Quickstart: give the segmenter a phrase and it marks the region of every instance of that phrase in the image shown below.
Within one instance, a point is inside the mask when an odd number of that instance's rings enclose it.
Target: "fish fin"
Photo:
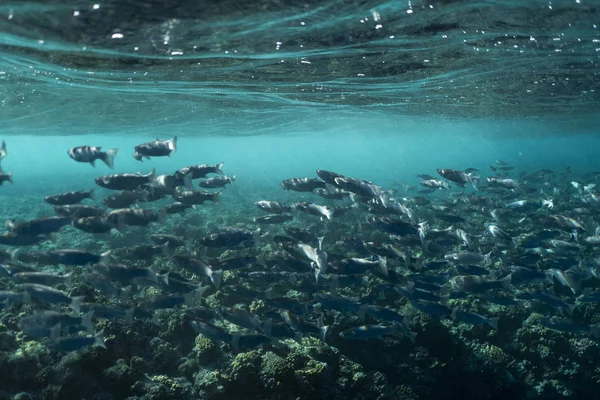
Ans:
[[[125,313],[124,318],[126,322],[128,325],[132,325],[133,323],[135,309],[134,307],[130,307]]]
[[[252,238],[255,245],[260,246],[261,244],[261,230],[262,229],[258,228],[256,230],[252,232]]]
[[[511,290],[512,288],[511,279],[512,281],[512,274],[510,274],[505,277],[499,280],[502,282],[502,288],[506,290]]]
[[[388,276],[387,259],[387,257],[384,257],[378,256],[378,261],[379,269],[382,273],[383,275]]]
[[[66,285],[69,287],[73,286],[72,285],[72,280],[74,272],[75,271],[71,271],[71,272],[62,276],[66,281]]]
[[[260,324],[260,331],[266,336],[270,338],[272,338],[272,318],[269,318],[264,321],[264,322]]]
[[[474,176],[470,174],[467,174],[469,180],[475,190],[478,191],[479,189],[480,176]]]
[[[60,336],[62,328],[60,323],[55,324],[50,330],[50,339],[51,341],[55,341],[60,338]]]
[[[72,308],[75,312],[79,313],[80,311],[81,304],[85,298],[85,296],[78,296],[71,298],[71,300],[70,308]]]
[[[318,250],[322,250],[322,243],[325,237],[326,236],[322,236],[317,238],[318,242]]]
[[[101,348],[107,349],[104,340],[104,330],[101,330],[101,331],[95,334],[94,336],[95,342],[94,341],[94,346],[99,347],[103,347]]]
[[[304,336],[302,332],[295,332],[294,336],[294,340],[299,344],[301,344],[302,340]]]
[[[167,287],[169,284],[169,276],[170,272],[167,272],[163,274],[156,274],[157,282],[160,281],[166,285]]]
[[[81,325],[86,328],[86,331],[91,332],[95,331],[94,330],[94,325],[92,320],[94,312],[94,310],[92,310],[82,316],[81,319]]]
[[[366,312],[369,306],[370,305],[364,304],[360,306],[358,311],[358,315],[362,322],[363,321],[364,321],[366,317]]]
[[[215,172],[221,175],[223,174],[222,169],[224,162],[222,162],[218,163],[215,167],[216,172],[215,170]]]
[[[241,334],[240,332],[235,332],[232,334],[232,338],[231,343],[234,348],[234,349],[238,350],[239,349],[239,345]]]
[[[104,265],[106,260],[111,253],[111,250],[108,250],[108,251],[101,253],[100,258],[100,262],[97,264],[102,264]]]
[[[411,341],[413,344],[417,341],[416,340],[417,333],[412,331],[406,330],[408,331],[404,332],[404,336],[408,337]]]
[[[158,326],[162,325],[160,323],[160,319],[158,311],[160,310],[157,310],[153,313],[151,321],[154,325]]]
[[[32,302],[31,294],[28,292],[23,292],[21,301],[26,304],[31,304]]]
[[[157,217],[158,223],[163,224],[165,223],[167,218],[167,214],[165,210],[158,210],[157,213]]]
[[[114,165],[114,159],[118,153],[118,149],[111,149],[103,153],[102,161],[110,168],[113,169]]]
[[[223,271],[221,270],[213,270],[210,277],[211,281],[215,287],[216,289],[220,288],[221,283],[223,275]]]
[[[132,289],[132,285],[130,285],[120,289],[120,293],[119,297],[121,301],[126,301],[130,294]]]
[[[93,160],[89,162],[92,166],[93,167],[95,168],[95,160]]]
[[[600,323],[598,323],[590,325],[590,334],[593,336],[598,336],[600,333]]]
[[[11,260],[17,260],[17,254],[20,250],[20,248],[16,248],[16,249],[8,251],[10,259]]]
[[[498,330],[498,323],[500,318],[499,317],[495,317],[493,318],[489,318],[488,323],[493,329]]]
[[[458,309],[459,307],[457,306],[452,309],[451,317],[453,321],[456,321],[457,313],[458,313]]]
[[[183,178],[184,186],[190,189],[194,189],[193,184],[193,175],[190,171],[189,173],[184,175]]]

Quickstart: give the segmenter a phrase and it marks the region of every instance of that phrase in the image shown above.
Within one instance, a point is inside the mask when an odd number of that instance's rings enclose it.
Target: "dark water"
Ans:
[[[339,333],[364,324],[393,325],[343,309],[325,310],[324,323],[330,328],[324,341],[309,332],[303,341],[271,341],[259,349],[232,346],[232,341],[193,331],[184,307],[175,307],[155,317],[144,301],[170,292],[166,287],[134,288],[124,304],[137,309],[133,324],[96,317],[94,332],[104,330],[107,350],[90,346],[68,353],[52,350],[52,339],[27,337],[20,328],[19,320],[40,310],[67,310],[43,303],[0,302],[0,398],[95,399],[296,399],[596,398],[598,392],[600,349],[597,341],[598,303],[579,296],[597,296],[598,249],[585,240],[597,237],[599,165],[600,1],[290,1],[53,1],[0,2],[0,138],[8,143],[3,172],[12,172],[14,183],[0,186],[0,219],[20,222],[55,215],[44,196],[95,187],[96,199],[83,202],[100,206],[111,191],[95,186],[94,178],[115,173],[171,174],[187,165],[224,163],[223,171],[237,180],[223,190],[218,204],[208,203],[145,228],[133,227],[96,236],[66,225],[53,240],[21,248],[12,262],[31,253],[68,248],[99,253],[112,250],[110,262],[181,273],[168,255],[123,257],[122,249],[151,244],[149,234],[176,234],[188,241],[194,254],[217,266],[219,259],[242,255],[265,257],[270,272],[283,274],[256,280],[237,272],[226,276],[222,288],[210,288],[201,304],[214,310],[223,306],[244,308],[261,321],[284,322],[266,304],[273,294],[312,307],[305,314],[315,329],[317,295],[343,296],[410,316],[407,327],[417,335],[414,343],[402,335],[359,341],[344,340]],[[519,304],[503,307],[471,294],[442,304],[500,319],[498,330],[424,314],[398,293],[376,298],[388,284],[406,286],[439,272],[423,270],[423,264],[456,252],[491,253],[490,279],[504,279],[518,256],[531,253],[525,243],[544,229],[560,229],[555,238],[579,246],[566,252],[545,239],[540,242],[536,267],[548,276],[541,282],[520,282],[501,294]],[[318,168],[373,182],[383,190],[378,198],[408,205],[417,216],[395,215],[410,224],[427,221],[432,229],[463,228],[475,245],[444,242],[444,254],[423,249],[416,232],[411,240],[389,237],[366,221],[379,213],[359,199],[327,200],[313,194],[281,190],[281,181],[295,177],[314,177]],[[388,259],[389,268],[404,277],[397,283],[367,273],[369,284],[344,287],[314,281],[309,261],[297,277],[279,257],[282,249],[272,237],[284,234],[283,225],[304,228],[325,239],[323,245],[331,263],[350,257],[376,257],[363,249],[364,243],[392,244],[417,262]],[[308,201],[332,207],[353,207],[331,220],[294,213],[294,222],[262,227],[264,239],[260,245],[206,250],[201,239],[228,225],[255,231],[261,212],[254,204],[258,200]],[[471,185],[424,193],[417,174],[437,175],[437,168],[476,169],[482,185],[478,192]],[[34,269],[75,274],[73,287],[57,286],[90,302],[116,306],[119,300],[82,282],[94,267],[52,266],[32,261]],[[98,160],[95,167],[69,159],[67,150],[81,144],[119,149],[113,171]],[[138,162],[131,156],[137,144],[178,136],[177,150],[169,156]],[[465,221],[454,223],[442,220],[431,205],[414,205],[410,200],[418,196],[448,207]],[[529,293],[552,293],[575,308],[571,316],[563,308],[524,299]],[[581,222],[586,231],[551,226],[550,215],[560,215]],[[518,190],[496,190],[486,182],[492,177],[519,180]],[[512,245],[489,236],[485,226],[494,223],[511,234]],[[551,273],[564,266],[577,286],[561,285]],[[220,317],[212,322],[227,332],[249,332]],[[22,287],[0,273],[0,290],[22,292]],[[174,200],[169,196],[155,203],[138,203],[140,208],[156,210]],[[505,206],[515,200],[527,200],[534,208],[516,209]],[[548,329],[557,318],[572,323],[566,328]],[[183,274],[194,284],[211,282],[199,275]],[[447,268],[443,295],[457,271]],[[232,293],[245,285],[257,292],[246,294]],[[264,267],[254,263],[247,271],[264,272]],[[498,159],[515,168],[502,172]],[[552,199],[553,209],[541,203]]]

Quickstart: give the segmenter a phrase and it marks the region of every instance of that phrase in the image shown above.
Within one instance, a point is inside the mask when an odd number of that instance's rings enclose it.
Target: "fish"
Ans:
[[[323,314],[320,315],[315,322],[310,322],[303,316],[294,314],[288,310],[284,310],[279,313],[287,325],[296,333],[295,338],[297,339],[306,335],[316,334],[322,341],[325,341],[329,327],[324,325],[323,320]],[[272,334],[272,325],[265,334],[268,336]]]
[[[173,262],[179,267],[187,270],[192,273],[208,278],[216,289],[220,288],[220,286],[223,274],[223,270],[215,270],[208,264],[202,260],[198,258],[193,257],[184,255],[174,255],[172,258]]]
[[[462,291],[468,293],[483,293],[490,290],[500,289],[503,290],[508,290],[512,289],[511,280],[511,274],[501,279],[495,280],[489,280],[473,275],[460,275],[450,279],[449,283],[451,288],[458,291]]]
[[[110,250],[100,254],[96,254],[84,251],[72,249],[61,249],[59,250],[50,250],[42,252],[28,254],[29,257],[39,262],[51,265],[57,265],[59,264],[75,266],[81,266],[97,264],[104,262],[111,252]]]
[[[93,336],[81,336],[81,335],[70,337],[55,337],[51,339],[49,343],[51,347],[57,350],[64,352],[69,352],[78,351],[85,347],[90,346],[94,346],[103,348],[107,350],[104,340],[104,332],[100,331]]]
[[[127,285],[132,284],[137,286],[158,285],[159,281],[168,286],[168,278],[169,274],[160,275],[155,273],[152,269],[148,268],[132,267],[122,264],[115,264],[99,263],[94,265],[94,268],[98,273],[103,275],[112,281],[119,282]]]
[[[236,175],[231,176],[223,175],[224,176],[211,177],[199,182],[198,186],[202,188],[219,188],[224,187],[228,184],[233,185],[235,181]]]
[[[455,183],[462,188],[466,187],[467,182],[471,184],[475,190],[478,190],[479,180],[480,178],[469,173],[466,173],[462,171],[451,169],[437,169],[438,174],[447,179]]]
[[[128,298],[132,288],[131,286],[123,287],[123,288],[118,286],[105,276],[97,273],[87,273],[83,276],[83,280],[85,283],[107,295],[115,295],[120,298],[118,299],[125,300]]]
[[[112,229],[122,228],[118,226],[113,223],[105,216],[90,216],[88,217],[78,218],[72,221],[72,226],[75,228],[88,233],[97,234],[109,233]]]
[[[274,214],[272,215],[267,215],[259,217],[254,218],[254,222],[255,222],[261,225],[280,224],[293,220],[293,216],[288,214]]]
[[[275,214],[284,214],[292,212],[292,207],[281,202],[275,201],[262,200],[254,203],[259,209],[268,213]]]
[[[189,190],[181,189],[181,187],[178,187],[175,192],[172,196],[175,201],[185,204],[190,205],[200,205],[206,202],[206,201],[210,201],[214,203],[218,203],[221,195],[221,191],[215,192],[210,192],[194,190]]]
[[[347,258],[334,261],[329,264],[338,274],[363,274],[370,269],[378,269],[383,275],[388,275],[387,258],[385,257],[378,256],[376,260],[365,259],[361,258]]]
[[[93,310],[88,312],[81,316],[76,316],[51,310],[47,310],[43,311],[38,311],[31,315],[21,318],[19,325],[26,333],[28,333],[40,328],[45,328],[49,330],[58,324],[64,329],[70,327],[80,327],[89,332],[93,332],[94,328],[93,318],[94,314]],[[29,335],[33,337],[37,335]]]
[[[420,181],[420,185],[431,189],[443,189],[447,190],[451,189],[447,181],[445,181],[437,179],[430,179],[426,180],[422,180]]]
[[[54,217],[48,217],[17,223],[13,221],[7,221],[6,224],[10,232],[16,235],[25,235],[30,236],[41,235],[45,235],[57,232],[63,227],[71,224],[73,218],[56,216]]]
[[[542,318],[540,322],[544,327],[554,330],[562,332],[577,334],[588,334],[597,337],[600,333],[600,323],[592,324],[591,325],[579,323],[568,319]]]
[[[177,136],[175,136],[171,139],[167,140],[163,140],[157,139],[154,141],[141,144],[134,147],[133,157],[137,160],[142,162],[143,158],[149,159],[152,157],[158,157],[165,156],[169,157],[172,152],[176,151],[177,147]]]
[[[159,196],[172,195],[178,187],[184,187],[189,189],[193,189],[192,174],[190,173],[181,177],[176,177],[178,176],[164,174],[156,176],[150,184],[146,184],[142,186],[142,190],[148,191],[150,195],[146,201],[152,201],[153,198],[163,198]]]
[[[494,329],[498,331],[498,323],[501,318],[497,317],[490,318],[474,313],[470,312],[460,311],[458,307],[455,307],[452,311],[451,317],[453,321],[456,321],[472,325],[488,325]]]
[[[335,213],[335,209],[329,207],[307,202],[293,202],[290,208],[294,211],[298,211],[306,213],[312,215],[326,218],[327,220],[331,220]]]
[[[54,212],[60,216],[67,217],[71,217],[74,219],[90,217],[98,217],[103,216],[107,213],[104,209],[94,206],[85,205],[77,204],[69,204],[71,205],[58,206],[54,206]]]
[[[74,191],[62,193],[54,195],[46,196],[44,199],[45,202],[52,205],[61,206],[71,205],[80,203],[83,199],[90,199],[94,200],[94,189],[87,191]]]
[[[334,180],[335,186],[341,189],[362,197],[369,198],[377,198],[381,199],[384,206],[387,207],[387,203],[389,199],[388,193],[385,193],[381,187],[373,184],[370,182],[358,179],[347,177],[336,177]]]
[[[95,178],[95,183],[104,188],[112,190],[136,190],[139,186],[150,183],[155,179],[155,171],[154,169],[149,174],[144,175],[140,173],[132,174],[113,174]]]
[[[111,225],[121,229],[125,226],[146,226],[151,223],[155,222],[160,223],[164,223],[165,219],[165,214],[161,211],[155,211],[148,209],[142,209],[138,208],[134,209],[130,208],[120,208],[111,211],[106,217],[106,221]]]
[[[109,168],[113,169],[114,165],[114,160],[118,153],[118,149],[114,148],[106,151],[101,151],[102,147],[95,147],[85,145],[87,146],[80,146],[69,149],[67,153],[69,157],[78,162],[86,163],[90,163],[95,168],[95,161],[100,160],[104,162]]]
[[[162,210],[166,215],[177,214],[182,213],[189,209],[191,209],[195,210],[196,208],[194,204],[186,204],[178,202],[174,202],[176,203],[168,204],[161,208],[161,212]]]
[[[139,190],[123,190],[116,193],[110,195],[103,200],[103,205],[108,208],[116,209],[129,207],[139,202],[147,200],[149,194],[145,191]]]
[[[1,187],[4,182],[10,182],[8,183],[14,184],[13,177],[13,172],[7,173],[0,171],[0,185]]]
[[[362,340],[379,339],[381,340],[383,336],[388,335],[392,335],[398,337],[402,337],[404,336],[400,330],[396,326],[374,325],[364,325],[357,327],[348,329],[343,331],[339,334],[343,339],[348,340]],[[414,342],[414,336],[410,339]]]
[[[202,237],[199,241],[200,244],[207,247],[246,247],[261,244],[261,230],[259,229],[253,231],[228,227],[222,227],[219,232],[213,233],[207,236]]]
[[[182,296],[180,295],[164,295],[154,296],[146,299],[143,303],[146,308],[151,310],[155,310],[173,308],[180,305],[184,305],[192,307],[196,306],[198,301],[199,301],[207,288],[201,286]]]
[[[12,274],[11,277],[12,280],[17,283],[32,283],[44,285],[49,286],[59,284],[66,284],[67,286],[71,286],[74,273],[72,272],[62,275],[57,274],[53,273],[41,272],[31,272],[20,272]]]
[[[13,232],[9,232],[4,234],[0,234],[0,244],[10,246],[26,246],[35,245],[52,239],[51,236],[44,234],[31,235],[25,234],[17,234]]]
[[[320,179],[312,178],[292,178],[281,181],[281,187],[285,190],[289,191],[290,190],[298,192],[311,192],[314,190],[319,188],[324,189],[326,188],[326,183]]]
[[[487,179],[489,187],[498,187],[506,189],[516,189],[520,188],[520,184],[519,182],[512,179],[506,178],[502,179],[500,178],[488,177]]]
[[[491,264],[491,253],[485,254],[473,252],[461,252],[459,253],[453,253],[445,255],[444,258],[453,262],[464,265],[469,264],[480,264],[478,263]]]
[[[184,176],[191,176],[192,179],[196,179],[205,178],[209,173],[218,174],[223,174],[222,169],[224,161],[213,166],[206,164],[188,166],[180,169],[175,172],[173,176],[178,179],[183,179]]]
[[[71,297],[65,293],[52,287],[38,284],[26,283],[23,286],[23,290],[33,299],[52,304],[59,304],[63,303],[66,304],[76,312],[79,313],[81,304],[85,298],[85,296],[79,296]]]
[[[165,245],[170,248],[183,247],[187,249],[185,250],[191,251],[190,244],[190,240],[179,236],[167,234],[151,234],[149,236],[153,243],[157,245]]]
[[[7,156],[7,152],[6,143],[3,139],[2,142],[0,149],[0,161],[1,161]]]

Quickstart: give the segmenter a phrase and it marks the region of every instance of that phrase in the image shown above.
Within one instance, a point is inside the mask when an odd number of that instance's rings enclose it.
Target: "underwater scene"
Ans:
[[[0,280],[0,399],[160,400],[164,399],[249,400],[600,399],[600,2],[588,0],[389,0],[222,0],[8,0],[0,4]]]

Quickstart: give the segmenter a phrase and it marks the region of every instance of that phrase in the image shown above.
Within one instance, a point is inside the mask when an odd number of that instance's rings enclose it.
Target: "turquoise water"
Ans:
[[[136,315],[134,325],[97,318],[95,331],[105,329],[107,350],[86,348],[71,354],[52,353],[19,330],[19,318],[52,306],[0,303],[0,400],[28,391],[35,398],[67,399],[84,398],[329,399],[524,398],[592,398],[598,392],[598,303],[581,301],[581,294],[597,295],[599,285],[588,272],[600,264],[600,252],[583,242],[599,224],[596,188],[578,192],[571,183],[598,184],[600,137],[600,3],[596,1],[426,1],[270,0],[258,1],[9,1],[0,4],[0,139],[6,141],[8,155],[1,162],[4,173],[12,172],[14,183],[0,186],[0,219],[20,222],[55,215],[44,196],[94,188],[97,199],[82,202],[102,207],[102,199],[114,192],[95,186],[94,179],[103,175],[154,171],[168,175],[187,165],[224,163],[223,172],[237,179],[224,189],[218,204],[208,203],[150,226],[95,236],[66,225],[54,240],[20,249],[17,256],[63,248],[113,252],[111,261],[173,274],[181,272],[162,251],[155,261],[119,253],[150,243],[150,233],[182,235],[198,257],[205,255],[214,266],[223,258],[241,255],[264,256],[280,277],[259,279],[235,273],[224,278],[224,289],[211,287],[202,305],[215,310],[240,304],[261,321],[280,318],[260,304],[268,289],[313,308],[316,296],[326,293],[356,298],[411,316],[417,340],[394,339],[348,342],[340,339],[340,331],[365,323],[351,312],[326,310],[327,339],[323,342],[313,334],[300,341],[249,350],[192,330],[182,307],[168,310],[172,314]],[[553,261],[577,261],[569,271],[582,287],[565,289],[552,277],[542,283],[518,284],[506,295],[520,306],[500,307],[471,294],[449,305],[501,319],[498,331],[417,313],[402,296],[374,299],[388,282],[370,274],[367,287],[317,286],[311,278],[288,276],[273,236],[284,233],[281,225],[263,226],[264,243],[253,248],[204,249],[198,242],[224,225],[256,230],[254,218],[266,215],[253,204],[258,200],[309,201],[333,207],[353,205],[349,213],[329,221],[313,216],[295,216],[289,224],[323,237],[330,263],[349,257],[370,257],[355,243],[395,243],[401,251],[420,260],[410,267],[391,259],[388,267],[403,276],[436,275],[420,266],[451,252],[492,253],[494,279],[504,278],[513,261],[505,258],[527,253],[520,240],[547,228],[543,219],[556,212],[585,224],[586,232],[559,231],[557,238],[579,246],[574,255],[544,242],[538,267],[550,271]],[[445,254],[429,254],[414,235],[412,243],[387,236],[365,222],[375,212],[359,200],[325,200],[312,193],[282,192],[283,179],[315,176],[318,168],[372,182],[410,206],[435,229],[464,228],[478,246],[444,243]],[[483,191],[452,186],[450,191],[424,192],[417,174],[437,175],[437,168],[479,169]],[[64,289],[91,302],[114,305],[120,301],[81,282],[92,267],[51,267],[39,261],[35,269],[75,273],[76,285]],[[119,149],[113,170],[98,160],[95,167],[72,160],[66,150],[85,145]],[[177,149],[169,156],[138,162],[132,156],[136,144],[178,136]],[[523,191],[494,191],[484,185],[498,159],[515,168],[507,176],[521,182]],[[517,297],[548,290],[574,306],[573,316],[551,307],[536,307]],[[418,195],[448,207],[467,221],[451,225],[433,217],[439,210],[407,201]],[[143,301],[170,288],[134,288],[125,304],[148,313]],[[560,318],[584,325],[582,333],[540,328],[539,318]],[[535,204],[553,197],[555,209],[503,210],[505,203],[521,198]],[[513,246],[493,239],[483,228],[492,222],[511,233]],[[0,291],[21,288],[0,273]],[[139,205],[152,211],[173,201],[168,199]],[[271,363],[295,369],[294,378],[275,370]],[[211,284],[201,277],[183,274],[194,284]],[[469,203],[462,194],[477,195],[481,203]],[[227,289],[259,289],[231,296]],[[491,217],[487,209],[501,209],[501,218]],[[13,376],[28,368],[32,375]],[[545,168],[553,173],[529,175]],[[255,263],[251,272],[266,272]]]

